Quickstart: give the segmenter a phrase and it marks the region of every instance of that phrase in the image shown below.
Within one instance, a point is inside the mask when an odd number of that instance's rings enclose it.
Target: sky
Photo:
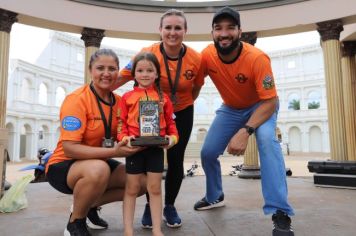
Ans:
[[[49,42],[50,38],[50,30],[16,23],[12,27],[10,35],[10,59],[21,59],[34,64],[43,49],[44,49]],[[315,31],[302,33],[297,34],[262,38],[258,38],[255,46],[268,53],[272,51],[281,50],[298,47],[315,44],[319,44],[319,34]],[[150,45],[153,41],[134,40],[124,39],[117,39],[104,37],[102,44],[117,47],[121,47],[126,49],[137,50],[142,47]],[[210,41],[206,42],[183,42],[200,52]]]

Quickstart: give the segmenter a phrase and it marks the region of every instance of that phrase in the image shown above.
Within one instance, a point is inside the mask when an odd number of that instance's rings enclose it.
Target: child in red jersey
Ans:
[[[139,105],[140,101],[158,101],[160,109],[159,114],[159,135],[168,139],[169,143],[164,148],[168,149],[176,144],[178,140],[178,133],[173,116],[173,106],[168,96],[162,92],[159,85],[160,75],[160,65],[155,55],[149,52],[141,52],[134,59],[131,72],[135,80],[135,85],[133,90],[128,92],[123,95],[118,112],[119,125],[118,126],[118,140],[126,142],[127,146],[131,146],[131,141],[140,135],[139,112]],[[133,235],[133,222],[136,197],[139,192],[140,180],[143,174],[147,174],[147,188],[150,198],[150,205],[153,230],[153,235],[158,236],[164,235],[161,230],[162,212],[162,205],[161,182],[163,170],[163,147],[148,147],[146,149],[126,158],[126,170],[127,174],[126,185],[123,208],[124,224],[124,235],[129,236]]]

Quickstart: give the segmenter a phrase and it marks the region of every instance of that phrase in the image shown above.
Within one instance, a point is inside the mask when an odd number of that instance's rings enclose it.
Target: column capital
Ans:
[[[342,56],[345,57],[350,57],[355,56],[356,52],[356,41],[346,41],[342,42]]]
[[[85,47],[91,47],[91,46],[99,48],[102,40],[105,35],[104,32],[104,30],[90,28],[84,27],[82,31],[82,35],[81,38],[84,42],[85,43]]]
[[[246,42],[252,45],[256,45],[255,44],[257,40],[257,32],[253,31],[255,32],[243,32],[241,35],[241,41]]]
[[[0,31],[4,31],[5,32],[10,33],[12,25],[18,20],[17,17],[17,13],[11,12],[6,10],[0,9]]]
[[[334,39],[339,40],[340,36],[340,32],[344,30],[342,21],[339,19],[335,20],[327,21],[317,23],[317,31],[319,32],[322,41],[330,40]]]

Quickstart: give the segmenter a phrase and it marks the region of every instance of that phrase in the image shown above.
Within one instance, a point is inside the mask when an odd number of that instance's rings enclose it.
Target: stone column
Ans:
[[[341,62],[342,68],[343,96],[344,100],[345,116],[345,129],[347,145],[347,161],[356,161],[356,104],[356,91],[354,90],[354,86],[356,82],[355,54],[356,52],[356,40],[351,42],[344,42],[342,49],[342,57]]]
[[[252,45],[256,45],[255,44],[257,40],[257,32],[243,32],[241,36],[241,41],[246,42]]]
[[[244,162],[242,168],[242,169],[238,175],[239,178],[256,178],[256,179],[261,177],[259,164],[258,157],[258,151],[257,146],[256,139],[255,135],[251,135],[248,141],[248,145],[244,155]],[[254,46],[257,40],[257,32],[244,32],[241,36],[241,41],[247,42],[248,43]]]
[[[84,27],[86,28],[83,28],[81,39],[84,41],[85,45],[85,59],[84,72],[85,70],[84,78],[84,82],[86,83],[90,83],[91,79],[89,74],[88,71],[88,67],[91,55],[97,51],[100,47],[101,42],[104,36],[104,30],[88,28]]]
[[[15,13],[0,9],[0,174],[1,178],[0,187],[0,198],[2,197],[4,189],[5,177],[6,163],[6,159],[5,150],[8,145],[8,132],[6,128],[6,109],[7,89],[8,73],[9,57],[10,35],[11,28],[13,24],[17,21],[17,14]]]
[[[257,179],[261,178],[260,168],[258,162],[258,151],[257,147],[256,138],[254,134],[249,137],[247,148],[244,155],[244,162],[241,170],[239,174],[238,175],[239,178],[248,179]]]
[[[339,41],[340,33],[343,29],[343,25],[341,20],[333,20],[324,22],[317,23],[317,30],[320,34],[322,43],[321,44],[323,50],[326,86],[327,98],[327,103],[328,117],[331,159],[340,161],[347,160],[347,153],[345,128],[343,96],[342,85],[341,60],[340,42]]]

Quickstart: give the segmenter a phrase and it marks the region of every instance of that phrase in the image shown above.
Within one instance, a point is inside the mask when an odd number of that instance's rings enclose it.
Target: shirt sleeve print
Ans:
[[[276,89],[274,77],[272,71],[270,60],[268,56],[264,54],[260,55],[256,58],[253,68],[253,70],[255,77],[255,84],[257,92],[258,95],[260,99],[267,99],[271,98],[276,97]]]
[[[67,96],[62,105],[60,111],[60,120],[62,140],[71,141],[80,141],[83,139],[83,135],[86,129],[87,123],[87,113],[85,107],[86,107],[78,96],[74,95]]]

